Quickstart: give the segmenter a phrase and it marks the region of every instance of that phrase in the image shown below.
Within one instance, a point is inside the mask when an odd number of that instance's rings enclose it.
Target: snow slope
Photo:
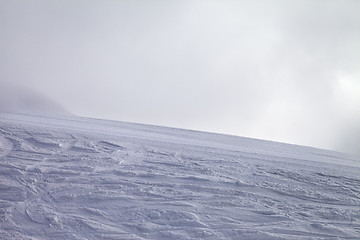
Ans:
[[[0,239],[267,239],[360,239],[360,161],[359,157],[319,149],[224,135],[135,124],[73,117],[43,117],[20,114],[1,113],[0,118]]]
[[[66,115],[72,115],[55,102],[42,94],[36,91],[23,86],[17,86],[7,82],[1,81],[4,79],[0,79],[0,112],[9,112],[39,114],[45,113],[49,114]]]

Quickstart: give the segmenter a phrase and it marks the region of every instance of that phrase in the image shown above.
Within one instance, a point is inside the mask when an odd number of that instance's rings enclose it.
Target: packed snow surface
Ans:
[[[0,239],[258,239],[360,239],[360,157],[313,148],[217,134],[110,121],[71,117],[37,116],[2,113],[0,117]]]

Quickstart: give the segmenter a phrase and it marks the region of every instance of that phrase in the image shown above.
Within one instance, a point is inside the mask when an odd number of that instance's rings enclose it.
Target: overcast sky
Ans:
[[[0,0],[0,82],[5,81],[29,87],[51,98],[72,113],[82,116],[202,130],[285,142],[350,152],[360,152],[360,0],[303,0],[225,1],[197,0],[181,1],[159,0],[129,1],[89,0],[34,0],[30,1]]]

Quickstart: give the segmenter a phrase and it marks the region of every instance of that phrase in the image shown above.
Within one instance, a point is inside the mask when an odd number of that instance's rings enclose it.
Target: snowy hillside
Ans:
[[[1,113],[0,118],[0,239],[224,239],[360,239],[360,157],[306,147],[216,134],[110,121],[70,117],[39,117],[27,115]]]
[[[72,115],[51,99],[40,93],[32,89],[25,87],[13,85],[10,83],[2,82],[0,78],[0,112],[10,112],[38,114],[44,113],[49,114],[65,115],[67,116]]]

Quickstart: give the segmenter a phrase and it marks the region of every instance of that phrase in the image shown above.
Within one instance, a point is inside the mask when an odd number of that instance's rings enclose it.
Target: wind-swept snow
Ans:
[[[306,147],[216,134],[117,122],[71,117],[40,117],[17,114],[0,114],[0,239],[267,239],[360,239],[360,159],[354,156]]]

